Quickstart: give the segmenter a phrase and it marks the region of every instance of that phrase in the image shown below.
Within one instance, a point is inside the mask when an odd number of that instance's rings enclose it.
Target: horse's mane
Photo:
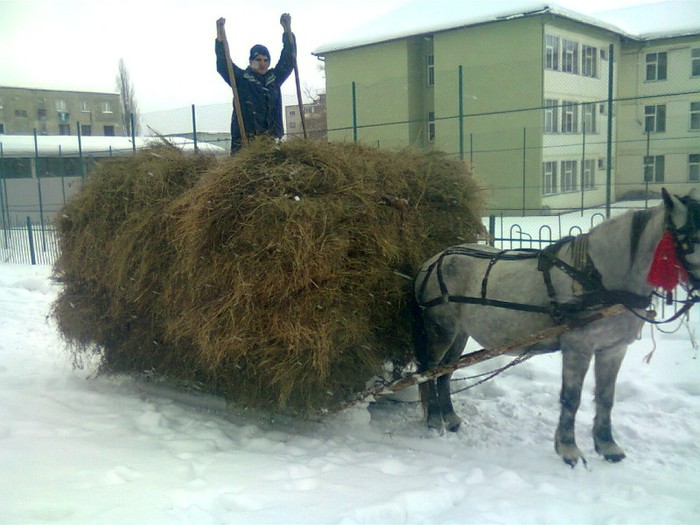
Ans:
[[[607,288],[627,290],[643,295],[649,292],[650,288],[646,281],[646,275],[649,269],[654,251],[663,233],[663,205],[643,210],[630,210],[598,225],[589,231],[589,253]]]

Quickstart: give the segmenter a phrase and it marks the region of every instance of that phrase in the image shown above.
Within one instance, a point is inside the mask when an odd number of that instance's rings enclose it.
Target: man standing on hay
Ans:
[[[225,18],[219,18],[216,23],[217,35],[215,46],[217,61],[217,71],[234,90],[234,97],[237,92],[245,136],[250,139],[261,134],[280,139],[283,135],[282,104],[281,86],[290,75],[294,67],[293,46],[295,37],[291,31],[291,16],[286,13],[281,16],[280,22],[284,29],[283,38],[283,49],[279,60],[274,68],[270,68],[270,53],[265,45],[257,44],[250,49],[249,65],[244,71],[231,61],[229,66],[226,55],[227,44],[224,30]],[[236,103],[234,106],[231,125],[231,155],[235,154],[242,146],[243,140]],[[233,72],[235,82],[231,82],[229,71]]]

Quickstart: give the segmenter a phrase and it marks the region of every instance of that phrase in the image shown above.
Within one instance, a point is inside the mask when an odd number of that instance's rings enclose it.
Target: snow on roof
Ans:
[[[518,0],[510,0],[495,2],[467,2],[455,0],[434,0],[430,2],[423,0],[409,3],[358,28],[346,36],[317,48],[312,54],[322,55],[336,51],[423,34],[429,34],[442,31],[545,13],[549,13],[601,28],[631,38],[640,37],[638,31],[653,27],[661,34],[672,31],[680,25],[700,31],[700,2],[696,0],[677,0],[632,7],[594,15],[586,15],[549,3]]]
[[[36,149],[33,135],[0,135],[0,151],[2,157],[34,157],[37,152],[39,157],[56,157],[60,155],[67,156],[77,156],[81,150],[85,156],[105,156],[133,154],[133,143],[131,137],[117,136],[87,136],[81,137],[80,144],[77,136],[55,136],[41,135],[37,136]],[[186,152],[192,152],[194,148],[194,141],[179,137],[168,137],[167,139],[170,143]],[[215,145],[200,142],[197,146],[200,151],[216,154],[228,154],[225,149]],[[159,143],[160,139],[156,137],[135,137],[136,148],[139,149]]]
[[[626,32],[635,35],[640,39],[645,40],[666,37],[676,37],[686,35],[700,34],[700,2],[696,0],[668,0],[659,2],[597,12],[594,16],[619,27]]]

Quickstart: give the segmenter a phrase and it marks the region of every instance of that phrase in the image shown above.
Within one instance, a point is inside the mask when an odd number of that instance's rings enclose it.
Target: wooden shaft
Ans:
[[[297,60],[297,53],[295,36],[291,31],[291,27],[285,27],[285,32],[292,47],[292,55],[297,97],[298,104],[301,120],[304,139],[308,139],[307,134],[304,111],[301,92],[300,83]]]
[[[340,410],[350,407],[370,396],[378,396],[391,394],[412,386],[426,382],[468,366],[517,350],[525,350],[546,339],[558,336],[569,331],[586,325],[601,319],[618,315],[626,309],[620,304],[610,306],[579,319],[551,327],[522,339],[490,349],[483,349],[464,355],[456,363],[435,367],[423,373],[414,373],[406,377],[385,385],[380,385],[364,392],[355,399],[343,405]]]
[[[228,43],[224,27],[222,25],[221,30],[221,36],[223,44],[225,57],[227,65],[229,77],[233,95],[233,101],[241,136],[241,141],[243,145],[248,145],[248,139],[245,131],[245,127],[243,119],[233,66]]]

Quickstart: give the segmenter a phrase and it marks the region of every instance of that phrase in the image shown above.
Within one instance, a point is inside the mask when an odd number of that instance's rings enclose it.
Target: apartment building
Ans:
[[[285,105],[285,114],[286,136],[290,138],[303,136],[304,126],[306,127],[307,137],[314,140],[327,139],[327,127],[326,94],[319,94],[315,100],[310,103],[302,104],[301,110],[298,105]],[[302,111],[304,120],[302,124]]]
[[[0,86],[0,134],[17,135],[33,134],[35,129],[38,135],[76,135],[80,132],[84,136],[121,136],[125,134],[119,93],[106,93],[71,91]]]
[[[700,185],[700,38],[697,34],[672,38],[655,38],[650,40],[626,42],[622,52],[618,112],[618,131],[619,144],[617,157],[618,169],[617,187],[619,195],[642,195],[663,185],[681,189],[685,185],[696,186]]]
[[[664,10],[654,21],[675,20],[676,30],[658,27],[639,35],[603,19],[594,18],[549,4],[524,4],[518,9],[495,3],[452,5],[448,10],[427,6],[427,13],[409,12],[421,8],[410,5],[376,22],[377,34],[363,29],[354,37],[318,48],[314,53],[325,61],[329,139],[334,140],[357,140],[383,147],[416,147],[441,150],[471,162],[476,176],[486,189],[489,212],[530,213],[604,204],[609,190],[612,199],[643,193],[658,193],[662,184],[681,194],[697,183],[700,115],[699,79],[700,17],[680,16]],[[682,1],[661,3],[657,9],[689,9],[697,13],[697,4]]]

